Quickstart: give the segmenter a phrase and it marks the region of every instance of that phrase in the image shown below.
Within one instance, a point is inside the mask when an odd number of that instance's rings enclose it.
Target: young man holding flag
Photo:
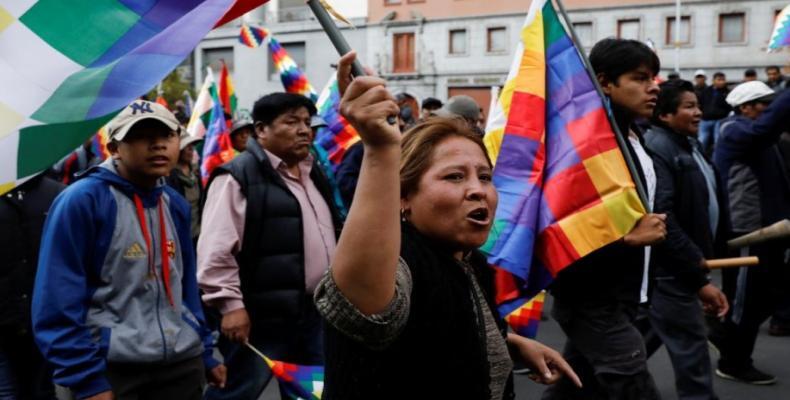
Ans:
[[[662,241],[666,233],[664,215],[648,214],[639,220],[632,230],[621,239],[582,258],[560,272],[550,289],[555,299],[552,314],[568,337],[564,356],[581,378],[584,386],[581,390],[566,379],[545,391],[543,399],[656,399],[660,397],[646,365],[645,345],[639,332],[632,324],[640,302],[646,301],[647,264],[649,260],[649,246]],[[638,118],[650,118],[656,103],[659,88],[653,79],[661,67],[657,56],[645,45],[634,40],[605,39],[594,46],[590,55],[590,62],[605,95],[620,131],[629,138],[626,142],[639,174],[632,178],[641,180],[648,193],[648,202],[652,203],[656,185],[656,177],[651,159],[643,148],[641,135],[633,122]]]

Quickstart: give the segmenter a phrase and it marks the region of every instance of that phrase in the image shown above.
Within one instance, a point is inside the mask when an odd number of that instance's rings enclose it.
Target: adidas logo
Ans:
[[[136,259],[145,258],[146,254],[141,245],[136,242],[130,246],[125,252],[123,258],[128,259]]]

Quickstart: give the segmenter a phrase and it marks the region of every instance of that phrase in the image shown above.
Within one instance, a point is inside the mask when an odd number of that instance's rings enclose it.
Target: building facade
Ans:
[[[513,59],[530,0],[329,0],[337,9],[352,20],[357,29],[343,28],[343,33],[364,62],[388,80],[393,93],[403,95],[416,105],[428,96],[444,100],[456,94],[468,94],[475,98],[487,114],[491,96],[491,87],[503,84]],[[679,41],[675,40],[675,2],[670,0],[564,0],[571,22],[587,52],[597,40],[609,37],[629,38],[651,43],[662,61],[662,76],[672,71],[678,54],[681,77],[691,80],[694,70],[705,69],[710,79],[714,71],[723,71],[731,82],[741,81],[745,69],[755,68],[762,80],[765,76],[764,68],[770,65],[786,66],[787,52],[769,54],[765,51],[776,14],[786,5],[786,0],[758,0],[732,1],[682,0]],[[302,0],[274,0],[243,17],[246,23],[268,27],[305,71],[318,92],[334,72],[331,64],[337,61],[336,52]],[[196,49],[193,58],[196,88],[201,84],[204,67],[216,65],[219,58],[231,59],[237,94],[242,107],[249,108],[257,96],[282,89],[266,48],[248,49],[237,41],[239,20],[229,26],[212,31]]]
[[[318,94],[335,71],[334,66],[339,56],[303,0],[271,0],[264,5],[240,18],[212,31],[200,43],[193,52],[191,67],[193,71],[195,90],[199,90],[205,75],[206,68],[212,68],[214,75],[218,76],[221,60],[225,60],[232,77],[240,109],[251,110],[254,101],[263,95],[284,89],[269,51],[265,44],[257,48],[249,48],[238,41],[241,23],[267,28],[302,69]],[[336,10],[348,18],[357,29],[339,24],[350,45],[364,57],[367,47],[365,29],[367,10],[367,0],[330,0]]]

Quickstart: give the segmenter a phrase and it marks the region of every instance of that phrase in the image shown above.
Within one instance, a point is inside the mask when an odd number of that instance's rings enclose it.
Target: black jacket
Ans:
[[[56,197],[66,186],[46,176],[38,176],[25,183],[13,191],[0,197],[0,294],[0,329],[13,331],[21,333],[30,329],[30,301],[38,258],[42,230],[49,208]]]
[[[653,272],[657,278],[672,276],[689,290],[696,291],[708,283],[705,269],[700,266],[700,260],[726,256],[726,241],[730,236],[729,208],[725,187],[711,161],[706,159],[713,169],[717,182],[716,200],[720,209],[716,235],[711,232],[708,214],[709,194],[705,177],[693,157],[691,144],[686,137],[661,127],[655,126],[645,136],[647,146],[651,151],[657,178],[654,213],[666,213],[667,236],[665,241],[654,247],[652,261]]]
[[[729,93],[729,89],[717,89],[713,86],[708,86],[702,91],[702,95],[699,100],[702,110],[704,120],[719,120],[727,117],[732,109],[726,101],[726,98]]]
[[[350,209],[358,180],[361,169],[362,160],[364,155],[364,146],[361,140],[350,147],[345,153],[336,173],[338,187],[343,201],[346,207]]]
[[[442,251],[442,246],[417,232],[415,228],[406,223],[402,227],[401,257],[407,264],[412,276],[412,287],[408,322],[396,340],[384,349],[374,350],[345,335],[329,324],[325,324],[325,338],[326,376],[323,398],[327,400],[344,400],[459,399],[486,400],[490,398],[488,361],[487,357],[485,327],[476,321],[482,320],[482,316],[476,314],[471,294],[473,290],[468,276],[449,251]],[[489,307],[504,336],[507,329],[494,305],[494,274],[481,253],[473,252],[469,260],[486,298],[474,300]],[[505,390],[504,399],[514,399],[511,378]]]
[[[212,175],[207,188],[216,176],[228,173],[238,182],[247,201],[244,235],[241,250],[236,257],[239,267],[241,288],[246,309],[257,323],[286,323],[294,321],[306,310],[305,303],[313,301],[305,288],[303,230],[300,205],[279,174],[272,166],[268,158],[258,142],[251,138],[248,142],[247,149],[228,163],[217,168]],[[334,203],[328,181],[315,162],[309,175],[330,209],[337,235],[342,223]]]

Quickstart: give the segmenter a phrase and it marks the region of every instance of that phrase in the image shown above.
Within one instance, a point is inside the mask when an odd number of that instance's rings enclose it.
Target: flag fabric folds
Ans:
[[[277,68],[280,73],[280,77],[286,92],[301,94],[309,98],[314,102],[317,100],[317,95],[313,87],[308,80],[305,74],[275,38],[270,36],[268,45],[274,62]]]
[[[320,400],[323,391],[324,371],[324,366],[309,366],[293,364],[270,359],[266,356],[264,359],[274,375],[282,385],[286,395],[293,399]]]
[[[230,128],[225,117],[225,113],[219,101],[214,101],[212,107],[203,145],[203,152],[201,160],[201,179],[204,186],[207,184],[211,174],[215,168],[233,159],[236,153],[232,145],[230,134]]]
[[[0,0],[0,115],[0,194],[10,190],[60,159],[82,143],[131,101],[148,91],[182,61],[233,4],[233,0],[206,0],[201,2],[174,0],[154,0],[139,2],[109,0],[39,1]]]
[[[222,105],[225,114],[231,117],[234,115],[237,108],[237,98],[235,94],[235,90],[229,73],[225,61],[221,60],[221,69],[219,83],[218,87],[219,99]],[[229,118],[229,122],[233,123]]]
[[[292,399],[301,400],[320,400],[323,392],[324,372],[324,367],[320,365],[300,365],[288,363],[271,359],[262,353],[250,343],[246,343],[247,348],[256,354],[264,361],[281,384],[281,389],[285,395]]]
[[[518,333],[529,334],[528,318],[513,318],[525,309],[536,305],[526,302],[546,287],[559,272],[578,259],[624,236],[645,212],[609,121],[606,107],[583,63],[580,53],[562,25],[551,2],[544,0],[534,0],[531,6],[521,33],[521,41],[505,85],[495,108],[491,112],[484,142],[495,165],[493,180],[499,194],[499,204],[491,234],[483,249],[496,271],[497,303],[500,312]]]
[[[320,159],[325,161],[330,168],[331,172],[336,172],[337,168],[342,160],[347,149],[360,140],[358,133],[344,117],[339,113],[340,95],[337,83],[336,76],[333,76],[322,91],[321,95],[318,99],[316,107],[318,115],[325,120],[328,126],[319,129],[314,140],[314,146],[319,155]]]
[[[783,47],[790,46],[790,4],[780,12],[776,18],[770,41],[768,47],[768,52],[780,50]]]
[[[207,66],[204,82],[198,94],[198,96],[190,112],[191,114],[187,127],[187,132],[192,136],[203,138],[205,135],[210,122],[211,113],[218,98],[216,83],[211,68]]]
[[[240,42],[248,47],[252,48],[256,48],[260,46],[263,42],[267,35],[267,32],[263,28],[255,27],[251,27],[245,24],[243,24],[240,31],[239,40]]]

